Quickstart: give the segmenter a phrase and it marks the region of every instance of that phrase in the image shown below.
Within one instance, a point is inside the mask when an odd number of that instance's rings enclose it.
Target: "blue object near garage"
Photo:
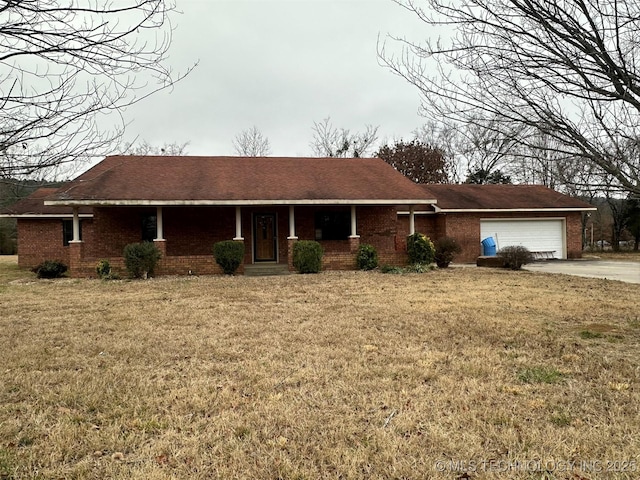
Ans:
[[[487,237],[481,241],[483,248],[483,256],[496,256],[497,253],[496,248],[496,244],[493,238],[494,237]]]

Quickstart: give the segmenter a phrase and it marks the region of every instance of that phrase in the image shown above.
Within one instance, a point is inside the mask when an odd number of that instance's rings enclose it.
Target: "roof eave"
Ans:
[[[98,199],[94,200],[45,200],[43,205],[52,206],[68,206],[72,207],[89,206],[203,206],[243,206],[266,205],[429,205],[437,203],[435,199],[280,199],[276,200],[270,199],[238,200],[115,200]]]
[[[23,218],[27,219],[30,218],[34,219],[36,218],[40,219],[45,218],[73,218],[73,213],[59,214],[33,213],[28,214],[0,214],[0,218]],[[78,214],[79,218],[93,218],[93,214]]]
[[[506,213],[529,212],[573,212],[592,211],[596,211],[597,207],[568,207],[564,208],[560,207],[550,208],[515,208],[503,209],[489,208],[459,209],[451,209],[434,206],[436,213]]]

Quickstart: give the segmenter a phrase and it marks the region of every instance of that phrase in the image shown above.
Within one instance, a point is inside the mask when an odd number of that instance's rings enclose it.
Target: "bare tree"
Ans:
[[[238,155],[252,157],[267,156],[271,154],[270,141],[259,130],[255,125],[251,129],[244,130],[235,137],[233,141],[234,150]]]
[[[455,127],[443,122],[436,122],[432,120],[428,120],[422,125],[413,131],[414,139],[426,145],[430,145],[441,152],[447,167],[448,177],[448,181],[454,183],[459,183],[463,175],[467,172],[467,167],[462,165],[463,158],[459,151],[460,135]]]
[[[187,155],[187,150],[188,142],[180,143],[175,142],[173,143],[165,143],[161,146],[157,146],[153,145],[146,140],[143,140],[137,143],[126,143],[122,148],[123,155],[149,156],[147,155],[158,156],[182,156]]]
[[[174,75],[165,63],[172,36],[172,28],[168,17],[176,7],[170,0],[124,0],[116,2],[105,0],[11,0],[0,3],[0,177],[23,177],[90,157],[101,156],[121,137],[125,124],[121,114],[124,107],[129,106],[160,90],[171,86],[184,75]],[[115,126],[105,129],[104,117],[115,112]]]
[[[539,132],[554,140],[551,149],[561,158],[580,158],[586,164],[593,164],[614,188],[640,194],[640,157],[628,155],[627,143],[640,137],[640,52],[637,33],[640,29],[640,11],[637,2],[621,0],[584,1],[562,0],[470,0],[466,2],[451,2],[447,0],[395,0],[403,7],[414,12],[430,27],[446,27],[451,34],[449,38],[432,40],[424,44],[416,44],[404,39],[398,39],[405,47],[400,55],[388,54],[383,43],[379,49],[380,57],[392,70],[418,87],[423,95],[423,110],[425,114],[462,123],[474,123],[478,119],[495,118],[497,122],[483,127],[496,134],[504,135],[515,126],[530,132]],[[530,147],[539,147],[529,142],[534,136],[522,136],[521,141]]]
[[[321,122],[314,122],[312,129],[313,131],[313,138],[310,144],[314,154],[321,157],[365,157],[370,154],[374,144],[378,138],[377,134],[379,126],[365,125],[365,131],[353,133],[347,129],[334,127],[331,122],[329,116]]]

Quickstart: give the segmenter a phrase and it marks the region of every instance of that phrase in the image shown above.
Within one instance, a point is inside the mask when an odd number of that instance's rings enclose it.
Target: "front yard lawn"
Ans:
[[[603,280],[487,269],[457,268],[420,274],[388,275],[375,272],[352,272],[274,277],[215,277],[159,278],[147,281],[35,280],[31,273],[16,271],[12,263],[0,261],[0,479],[26,478],[195,479],[235,478],[292,479],[554,478],[563,479],[637,478],[640,467],[640,286]]]

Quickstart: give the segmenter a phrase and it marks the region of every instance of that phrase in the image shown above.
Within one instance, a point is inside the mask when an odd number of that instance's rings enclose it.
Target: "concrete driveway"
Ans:
[[[578,276],[623,281],[623,282],[640,284],[640,262],[611,261],[601,260],[554,260],[556,261],[537,262],[523,266],[523,268],[530,271],[538,272],[557,273]]]

